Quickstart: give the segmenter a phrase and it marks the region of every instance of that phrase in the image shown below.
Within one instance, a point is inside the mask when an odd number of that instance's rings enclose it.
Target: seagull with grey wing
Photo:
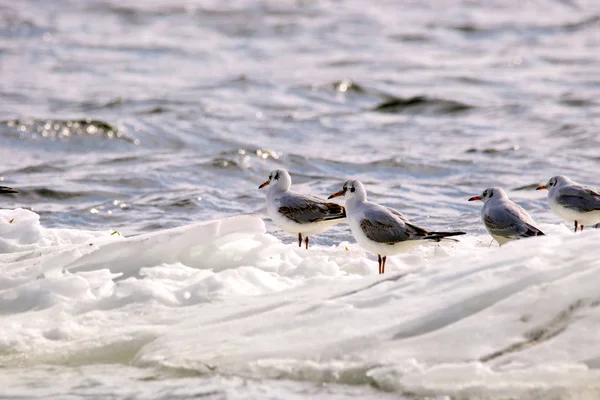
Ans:
[[[468,201],[482,200],[484,203],[481,213],[482,221],[490,234],[498,243],[501,246],[507,242],[512,240],[536,236],[544,236],[543,232],[535,226],[535,223],[531,217],[522,207],[510,200],[502,188],[491,188],[485,189],[481,195],[469,198]]]
[[[345,196],[345,205],[349,223],[353,236],[359,245],[370,252],[378,255],[379,273],[384,274],[387,256],[393,255],[409,251],[418,246],[430,242],[438,242],[452,236],[462,235],[466,232],[432,232],[413,224],[397,210],[368,201],[366,191],[362,183],[357,180],[347,180],[340,191],[331,195],[329,199],[341,196]]]
[[[260,185],[259,189],[269,185],[266,201],[268,215],[277,226],[288,233],[298,234],[298,243],[301,248],[304,235],[306,250],[309,246],[309,235],[322,233],[334,225],[343,221],[346,217],[345,209],[341,205],[312,196],[300,194],[290,190],[292,181],[288,172],[282,168],[271,172],[267,181]]]
[[[575,231],[576,233],[579,224],[582,232],[585,225],[594,225],[600,223],[600,192],[594,189],[575,182],[564,176],[554,176],[548,180],[547,184],[538,186],[536,190],[548,189],[548,204],[553,212],[564,219],[574,222]]]

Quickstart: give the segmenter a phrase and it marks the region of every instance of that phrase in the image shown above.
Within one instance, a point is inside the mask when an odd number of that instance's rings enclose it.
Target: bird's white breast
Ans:
[[[587,212],[580,212],[576,210],[565,207],[556,200],[554,196],[548,196],[548,203],[552,211],[559,216],[568,221],[576,221],[580,224],[585,225],[594,225],[600,222],[600,210],[598,210]]]
[[[324,232],[332,226],[344,220],[342,219],[337,219],[326,221],[313,222],[300,224],[290,219],[278,211],[282,204],[281,201],[282,197],[294,194],[287,192],[270,192],[267,196],[267,213],[276,226],[288,233],[296,234],[300,233],[305,236],[317,234]]]

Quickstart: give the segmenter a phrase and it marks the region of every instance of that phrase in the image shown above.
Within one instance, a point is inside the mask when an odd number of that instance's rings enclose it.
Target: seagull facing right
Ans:
[[[536,190],[548,189],[548,203],[552,211],[559,216],[569,221],[573,221],[577,233],[578,223],[584,231],[584,225],[594,225],[600,222],[600,195],[599,191],[575,182],[564,176],[558,176],[551,177],[546,184],[537,187]]]
[[[14,193],[18,193],[17,191],[9,187],[4,186],[0,186],[0,194],[7,194]]]
[[[500,246],[511,240],[535,236],[544,236],[543,232],[535,226],[535,223],[528,213],[520,206],[509,199],[503,189],[497,187],[485,189],[481,195],[469,198],[468,201],[480,200],[485,202],[481,212],[481,217],[487,230]]]
[[[379,273],[383,274],[385,270],[385,264],[387,256],[409,251],[418,246],[430,242],[438,242],[450,236],[462,235],[466,232],[432,232],[413,224],[398,211],[367,200],[367,193],[362,183],[357,180],[348,180],[343,185],[342,190],[331,195],[328,199],[342,196],[346,198],[345,203],[347,218],[352,234],[359,245],[368,251],[378,255]]]

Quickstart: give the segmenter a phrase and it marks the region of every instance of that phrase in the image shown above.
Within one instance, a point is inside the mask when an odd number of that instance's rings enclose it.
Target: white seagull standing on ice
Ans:
[[[418,246],[432,241],[438,242],[449,236],[462,235],[466,232],[432,232],[413,224],[397,210],[367,201],[366,191],[362,183],[356,180],[347,180],[340,191],[331,195],[329,199],[341,196],[346,198],[345,205],[352,234],[359,245],[368,251],[378,255],[379,273],[383,274],[385,270],[386,257],[409,251]]]
[[[501,245],[511,240],[535,236],[544,236],[543,232],[535,226],[535,223],[528,213],[520,206],[509,199],[503,189],[497,187],[485,189],[481,195],[469,198],[468,201],[482,200],[484,203],[481,213],[481,217],[487,230],[493,238]]]
[[[548,203],[552,211],[559,216],[569,221],[573,221],[576,233],[579,223],[582,232],[585,225],[594,225],[600,222],[600,193],[599,191],[575,182],[564,176],[554,176],[544,185],[538,186],[536,190],[548,189]]]
[[[344,207],[338,204],[326,201],[316,197],[297,193],[290,190],[291,184],[291,178],[288,172],[282,168],[271,172],[267,181],[260,185],[259,189],[269,185],[266,201],[268,215],[277,226],[288,233],[298,234],[298,245],[302,247],[302,239],[304,235],[306,250],[309,246],[309,235],[319,234],[345,219],[346,215]]]

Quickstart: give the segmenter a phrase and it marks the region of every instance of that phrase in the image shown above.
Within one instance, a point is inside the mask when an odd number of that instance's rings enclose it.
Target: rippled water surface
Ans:
[[[345,178],[362,179],[372,199],[400,209],[416,223],[439,229],[458,228],[480,234],[479,207],[465,200],[490,186],[503,186],[541,222],[557,222],[534,185],[558,173],[597,187],[600,156],[600,2],[594,0],[390,1],[314,1],[74,0],[3,0],[0,9],[0,183],[18,188],[20,195],[2,198],[2,208],[28,207],[41,215],[43,226],[98,230],[115,229],[128,236],[247,212],[265,216],[264,193],[256,189],[273,168],[288,168],[299,191],[325,196],[339,189]],[[352,239],[345,226],[340,225],[315,239],[315,243],[330,244]],[[269,224],[268,229],[288,242],[295,241]]]

